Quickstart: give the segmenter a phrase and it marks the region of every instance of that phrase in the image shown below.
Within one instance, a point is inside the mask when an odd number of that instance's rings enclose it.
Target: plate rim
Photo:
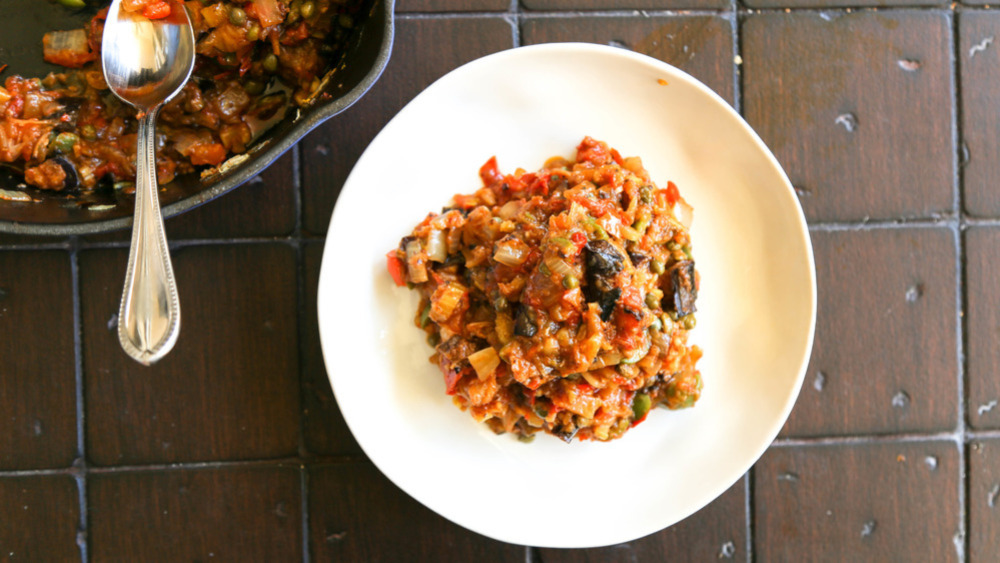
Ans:
[[[671,524],[651,526],[611,542],[547,542],[527,544],[455,519],[437,509],[434,502],[424,494],[416,493],[401,484],[386,471],[378,456],[374,457],[361,441],[356,441],[367,458],[386,478],[410,497],[442,517],[466,529],[495,540],[513,544],[547,548],[593,548],[634,541],[678,524],[717,499],[743,477],[757,462],[771,445],[788,418],[799,396],[814,346],[817,315],[818,294],[814,251],[806,217],[787,174],[773,153],[756,132],[736,110],[718,94],[699,80],[677,67],[648,55],[617,47],[585,42],[555,42],[509,48],[471,60],[449,71],[434,81],[403,106],[376,134],[354,164],[342,187],[333,211],[324,244],[317,290],[317,316],[321,348],[328,379],[339,409],[341,403],[331,366],[335,365],[325,342],[333,336],[324,326],[324,312],[328,296],[323,290],[332,274],[328,254],[332,253],[332,232],[340,214],[346,213],[340,203],[350,187],[358,166],[369,153],[370,149],[402,115],[407,114],[414,102],[439,89],[457,73],[466,72],[471,68],[492,64],[511,58],[550,53],[568,52],[575,54],[590,52],[601,55],[614,55],[675,75],[705,95],[731,119],[735,120],[749,136],[783,183],[783,192],[794,204],[797,234],[803,238],[808,276],[809,306],[808,332],[797,374],[783,407],[766,434],[768,438],[755,449],[753,456],[736,465],[741,468],[735,479],[711,491],[704,503],[692,509]],[[344,420],[352,435],[357,436],[350,420],[345,415]]]

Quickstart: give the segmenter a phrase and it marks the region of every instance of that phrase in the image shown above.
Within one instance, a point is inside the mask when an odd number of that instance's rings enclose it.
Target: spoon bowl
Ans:
[[[105,78],[111,91],[122,100],[136,108],[139,121],[137,141],[135,211],[129,258],[118,322],[118,337],[125,352],[141,363],[150,365],[168,353],[176,342],[180,326],[179,300],[159,205],[155,152],[155,119],[161,107],[181,90],[193,71],[195,60],[195,44],[193,28],[186,10],[181,2],[169,1],[170,13],[166,17],[151,19],[121,10],[121,0],[114,0],[109,9],[103,34],[101,55]]]

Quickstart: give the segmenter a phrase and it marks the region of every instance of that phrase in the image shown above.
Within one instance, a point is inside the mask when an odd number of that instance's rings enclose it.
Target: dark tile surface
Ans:
[[[901,217],[931,217],[954,209],[954,156],[952,127],[950,54],[952,39],[950,16],[944,12],[867,11],[854,13],[825,13],[763,14],[746,17],[742,29],[743,108],[747,120],[776,155],[796,187],[807,218],[816,221],[855,221]]]
[[[684,559],[690,561],[749,561],[746,549],[746,477],[743,477],[716,500],[690,517],[665,530],[628,543],[602,548],[582,550],[558,549],[540,549],[541,563],[603,563],[645,561],[672,561],[682,553]]]
[[[708,16],[635,16],[565,17],[528,17],[522,21],[521,38],[523,44],[580,41],[621,46],[653,57],[678,67],[702,81],[732,104],[733,100],[733,42],[731,22],[725,18]]]
[[[181,333],[173,352],[150,369],[135,363],[120,350],[113,317],[117,312],[126,256],[125,249],[86,251],[80,257],[81,293],[87,296],[82,305],[88,458],[100,465],[281,457],[296,454],[300,423],[296,315],[296,272],[294,248],[281,244],[193,246],[173,251],[182,314]]]
[[[334,398],[325,367],[319,340],[317,309],[317,291],[323,247],[320,243],[306,244],[303,249],[304,279],[306,299],[301,321],[303,427],[306,450],[311,454],[326,455],[362,455],[362,451],[347,427]]]
[[[168,240],[191,238],[220,238],[282,236],[291,235],[296,223],[296,195],[297,183],[293,149],[277,160],[260,174],[241,186],[219,198],[211,201],[194,210],[168,220],[166,224]]]
[[[351,168],[372,139],[398,110],[436,79],[466,62],[513,46],[513,31],[510,24],[502,16],[455,19],[422,19],[400,20],[397,25],[392,57],[382,78],[365,97],[346,112],[309,135],[301,144],[303,157],[303,227],[306,232],[316,235],[325,235],[335,201]],[[425,55],[430,51],[437,53],[433,58]]]
[[[396,13],[417,12],[470,12],[493,11],[501,12],[506,11],[510,8],[511,4],[510,0],[398,0],[396,4]]]
[[[499,561],[516,563],[690,561],[995,561],[1000,559],[1000,389],[995,366],[1000,364],[1000,303],[994,264],[1000,264],[1000,196],[996,195],[997,68],[1000,10],[924,0],[846,0],[517,0],[399,0],[393,58],[375,88],[353,107],[326,123],[249,185],[167,222],[181,290],[184,326],[176,349],[160,365],[146,370],[125,359],[113,331],[122,282],[128,231],[84,237],[0,237],[0,500],[0,561]],[[329,216],[351,166],[383,125],[428,84],[463,63],[516,45],[552,41],[586,41],[627,47],[679,66],[740,107],[789,173],[810,221],[817,262],[819,313],[814,352],[797,405],[777,442],[746,477],[701,511],[668,529],[619,546],[582,550],[538,549],[495,542],[441,518],[396,488],[367,461],[337,410],[324,368],[316,321],[316,286]],[[635,483],[624,481],[623,511],[650,486],[689,486],[685,483]],[[486,477],[505,483],[552,477],[529,474]],[[549,517],[530,504],[524,520],[535,526]],[[593,514],[594,526],[615,514]]]
[[[222,468],[127,472],[94,475],[88,481],[90,562],[119,561],[174,562],[181,561],[244,561],[293,562],[302,560],[302,524],[300,471],[295,467],[228,467]]]
[[[437,515],[401,491],[366,461],[333,465],[314,466],[309,472],[310,550],[315,561],[393,561],[400,557],[408,562],[473,561],[484,563],[501,562],[522,563],[526,555],[522,547],[499,542],[468,531]]]
[[[1000,151],[1000,141],[995,133],[1000,127],[1000,116],[995,110],[1000,101],[995,86],[1000,80],[1000,44],[993,44],[1000,31],[1000,12],[972,12],[959,14],[959,36],[957,56],[960,71],[962,112],[961,127],[962,156],[964,163],[962,174],[966,211],[972,215],[996,217],[1000,215],[1000,196],[996,189],[996,179],[1000,173],[1000,164],[994,156]]]
[[[968,510],[970,514],[969,545],[969,561],[973,563],[982,563],[1000,560],[1000,440],[995,438],[973,441],[968,448],[969,468],[969,489]]]
[[[959,506],[961,460],[954,442],[929,441],[924,443],[888,442],[869,444],[770,449],[755,467],[755,558],[764,561],[957,561],[962,539]]]
[[[965,320],[968,334],[967,355],[968,384],[967,395],[967,414],[969,424],[976,428],[1000,428],[1000,381],[997,376],[1000,363],[1000,342],[997,338],[1000,328],[1000,290],[996,286],[996,265],[1000,263],[1000,229],[994,227],[970,228],[965,234],[967,259],[966,278],[968,293]]]
[[[76,455],[77,441],[72,279],[70,253],[61,251],[0,250],[0,358],[4,358],[0,366],[0,469],[23,469],[67,467]]]
[[[815,342],[811,361],[796,405],[784,429],[784,435],[806,436],[954,430],[958,418],[956,314],[955,234],[946,228],[890,228],[862,231],[811,232],[816,259],[819,301]]]
[[[81,561],[81,551],[77,544],[77,537],[80,523],[79,514],[78,488],[74,478],[64,475],[49,476],[7,477],[0,478],[0,556],[2,561]]]
[[[720,9],[728,7],[729,3],[725,0],[627,0],[623,1],[615,0],[521,0],[521,4],[528,10],[549,11],[594,10],[610,10],[641,9],[669,10],[685,8],[698,9]]]

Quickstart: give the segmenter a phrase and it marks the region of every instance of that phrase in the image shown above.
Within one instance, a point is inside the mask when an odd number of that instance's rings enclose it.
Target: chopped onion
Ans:
[[[518,201],[514,200],[506,203],[497,211],[497,215],[503,219],[506,220],[510,219],[517,215],[520,210],[521,205]]]
[[[479,379],[484,380],[488,378],[496,370],[500,363],[500,359],[494,348],[490,347],[476,352],[468,356],[468,360],[476,372]]]
[[[405,247],[406,260],[407,264],[407,270],[411,281],[415,283],[424,283],[428,280],[426,266],[424,261],[420,259],[421,247],[419,241],[414,239],[408,242]]]
[[[551,272],[558,275],[560,279],[564,278],[566,276],[574,276],[576,275],[573,269],[562,259],[554,255],[551,255],[544,260],[544,264],[548,267]]]
[[[693,208],[682,198],[680,198],[675,205],[673,212],[679,222],[683,225],[685,229],[690,229],[693,218]]]
[[[618,365],[622,359],[622,355],[616,351],[615,351],[602,354],[596,358],[594,362],[589,369],[592,370],[610,366]]]
[[[508,266],[515,267],[519,266],[524,263],[530,251],[527,245],[519,240],[515,239],[501,240],[496,245],[496,250],[494,254],[494,260]]]
[[[86,30],[81,29],[66,31],[54,31],[43,34],[43,57],[45,61],[73,68],[78,68],[97,57],[90,49]]]
[[[443,262],[447,259],[445,233],[441,230],[433,229],[428,236],[426,251],[430,260],[438,262]]]
[[[460,303],[466,292],[465,288],[459,284],[455,283],[449,283],[437,288],[432,296],[431,303],[430,318],[435,321],[440,323],[446,321],[455,311]]]

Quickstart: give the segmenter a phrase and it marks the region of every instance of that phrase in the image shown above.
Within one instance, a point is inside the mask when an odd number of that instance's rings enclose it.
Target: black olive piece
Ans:
[[[695,266],[693,260],[687,260],[676,263],[666,273],[671,285],[670,292],[665,297],[665,310],[673,310],[680,317],[696,312],[695,302],[697,297],[697,289],[695,285]]]
[[[60,165],[64,171],[66,175],[63,186],[63,190],[70,191],[76,190],[79,186],[79,177],[74,165],[63,157],[55,157],[50,160]]]
[[[642,253],[633,251],[627,251],[628,255],[634,266],[638,267],[645,263],[650,258],[648,256]]]
[[[516,308],[514,331],[515,335],[521,336],[529,338],[534,336],[537,332],[537,328],[535,324],[534,316],[528,307],[522,304],[518,304]]]
[[[609,321],[622,292],[621,288],[615,288],[608,291],[601,292],[595,300],[601,309],[601,316],[602,321]]]

